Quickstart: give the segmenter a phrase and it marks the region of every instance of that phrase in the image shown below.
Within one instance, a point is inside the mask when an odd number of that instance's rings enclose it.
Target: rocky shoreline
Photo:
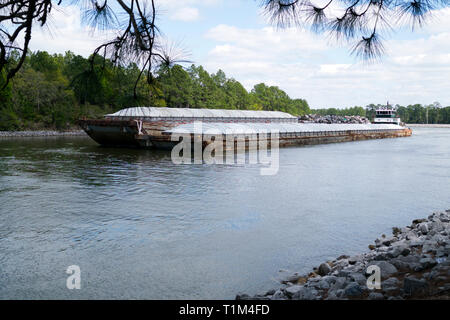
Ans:
[[[450,299],[450,210],[434,213],[426,219],[415,219],[411,225],[403,228],[394,227],[392,236],[383,235],[374,241],[369,247],[369,252],[354,256],[341,256],[335,260],[324,262],[308,274],[295,273],[286,275],[281,279],[279,288],[254,296],[238,293],[236,300],[347,300],[351,299],[388,300],[419,299]],[[380,271],[380,288],[372,288],[374,273],[369,266],[373,266]]]
[[[87,134],[82,130],[59,131],[49,130],[41,130],[33,131],[29,130],[31,131],[0,131],[0,138],[5,137],[39,137],[62,136],[83,136]]]

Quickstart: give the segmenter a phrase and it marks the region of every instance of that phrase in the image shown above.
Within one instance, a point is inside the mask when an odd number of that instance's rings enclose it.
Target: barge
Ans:
[[[178,137],[188,137],[202,141],[202,148],[213,142],[217,143],[220,138],[225,146],[225,141],[232,139],[234,146],[238,140],[244,140],[246,148],[254,141],[266,140],[271,142],[276,135],[278,146],[307,145],[375,139],[405,137],[411,136],[412,132],[409,128],[402,126],[397,123],[342,124],[299,123],[297,118],[287,113],[276,111],[264,111],[180,108],[136,107],[121,110],[115,113],[106,115],[103,119],[80,119],[79,124],[86,133],[100,145],[118,147],[154,148],[171,149],[182,140]]]

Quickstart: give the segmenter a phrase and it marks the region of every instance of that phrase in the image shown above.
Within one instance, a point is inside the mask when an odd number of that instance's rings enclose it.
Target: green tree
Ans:
[[[158,83],[162,91],[162,94],[166,103],[167,107],[189,108],[193,106],[194,102],[193,95],[193,82],[188,72],[186,72],[180,65],[176,65],[172,67],[161,67],[158,73]]]
[[[268,87],[263,83],[255,85],[251,92],[251,94],[257,103],[258,103],[262,106],[263,110],[272,111],[278,111],[293,112],[289,108],[291,104],[291,100],[287,94],[282,90],[275,86]]]
[[[303,115],[310,114],[311,112],[307,101],[303,99],[295,99],[291,101],[293,110],[292,114],[300,116]]]
[[[244,110],[249,108],[251,104],[251,98],[249,94],[245,88],[239,82],[234,79],[227,79],[223,86],[223,89],[225,93],[225,104],[231,109],[237,109]]]
[[[216,84],[208,72],[201,66],[195,67],[197,66],[193,65],[187,70],[193,81],[193,108],[211,108],[213,109],[222,107],[222,101],[218,100],[218,88]]]

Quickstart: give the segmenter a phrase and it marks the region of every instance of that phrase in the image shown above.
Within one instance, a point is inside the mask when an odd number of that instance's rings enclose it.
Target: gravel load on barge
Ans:
[[[239,110],[173,108],[142,107],[122,109],[115,113],[106,115],[104,119],[92,120],[86,119],[80,120],[79,124],[88,135],[99,144],[107,146],[170,149],[181,140],[173,138],[187,135],[195,139],[201,139],[204,148],[218,137],[224,140],[230,138],[244,140],[248,145],[251,140],[269,140],[276,134],[280,146],[319,144],[374,139],[404,137],[410,136],[413,132],[409,128],[395,124],[334,124],[312,123],[299,123],[298,118],[287,113],[276,111],[261,111]]]

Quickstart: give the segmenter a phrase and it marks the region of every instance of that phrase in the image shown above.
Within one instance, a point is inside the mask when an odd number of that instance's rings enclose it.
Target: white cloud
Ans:
[[[183,8],[177,9],[170,17],[171,20],[185,21],[186,22],[198,20],[200,15],[199,16],[199,11],[197,8],[185,7]]]
[[[77,54],[88,56],[93,52],[95,48],[105,41],[113,37],[113,32],[100,33],[100,32],[93,33],[91,28],[82,25],[79,7],[73,6],[54,8],[47,24],[44,28],[35,28],[32,35],[31,44],[31,50],[44,50],[53,53],[63,53],[70,50]]]
[[[366,65],[356,62],[350,65],[346,58],[349,54],[347,48],[343,52],[322,37],[304,30],[290,29],[278,31],[270,27],[252,28],[240,28],[228,25],[219,25],[206,32],[205,41],[214,45],[205,58],[197,61],[213,73],[220,68],[250,89],[257,83],[264,82],[269,85],[276,85],[285,90],[293,97],[304,97],[315,107],[365,105],[372,102],[381,103],[388,100],[394,103],[406,104],[411,103],[430,103],[437,100],[444,105],[450,105],[450,26],[450,8],[442,10],[435,14],[436,19],[429,23],[424,29],[415,31],[419,38],[404,40],[387,41],[388,54],[380,64]],[[31,49],[62,53],[68,50],[87,56],[102,42],[112,37],[112,32],[106,35],[98,33],[93,35],[88,27],[82,26],[78,6],[69,6],[52,12],[52,18],[49,24],[52,36],[45,30],[35,29],[32,36]],[[170,17],[179,7],[179,1],[171,0],[164,0]],[[187,0],[182,4],[186,8],[195,8],[206,4],[199,0]],[[206,5],[217,5],[222,0],[207,0]]]
[[[183,0],[182,3],[184,5],[208,5],[206,6],[216,5],[222,2],[222,0]],[[179,0],[161,0],[157,2],[159,6],[160,5],[167,7],[179,7],[181,1]]]
[[[322,64],[324,65],[320,65],[320,68],[319,73],[328,74],[336,74],[344,72],[350,69],[351,65],[347,64]]]
[[[424,28],[424,32],[433,33],[438,33],[443,31],[444,30],[450,30],[450,8],[445,8],[440,10],[439,10],[432,14],[430,18],[426,21]]]
[[[162,0],[158,2],[159,9],[163,14],[168,15],[171,20],[188,22],[197,21],[200,17],[200,11],[197,7],[204,6],[212,6],[220,4],[223,0],[186,0],[182,1],[176,0]]]
[[[435,16],[441,16],[440,23],[434,22],[419,33],[420,39],[387,41],[385,45],[389,51],[381,63],[369,65],[355,61],[352,65],[347,63],[338,49],[330,44],[322,37],[314,35],[308,31],[291,29],[277,31],[270,27],[258,29],[247,29],[224,25],[217,26],[206,33],[206,38],[218,42],[210,51],[204,64],[211,71],[221,69],[244,84],[248,90],[261,81],[271,85],[276,85],[285,90],[290,96],[306,98],[313,107],[344,107],[389,101],[400,104],[440,102],[444,105],[450,105],[450,23],[450,10],[445,10]]]

